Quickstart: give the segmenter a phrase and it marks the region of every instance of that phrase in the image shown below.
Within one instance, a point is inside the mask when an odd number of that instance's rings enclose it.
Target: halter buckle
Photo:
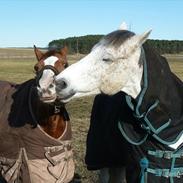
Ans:
[[[60,106],[55,105],[54,108],[54,113],[56,114],[60,113]]]

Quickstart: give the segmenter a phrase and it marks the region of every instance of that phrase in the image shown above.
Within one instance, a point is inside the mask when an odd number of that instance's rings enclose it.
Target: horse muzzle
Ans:
[[[40,100],[45,103],[50,103],[55,101],[57,97],[55,90],[43,89],[38,86],[37,89],[38,95]]]
[[[76,93],[71,87],[70,89],[68,82],[65,81],[67,80],[61,79],[60,80],[56,80],[55,82],[56,86],[56,92],[59,99],[61,101],[65,103],[69,101]]]

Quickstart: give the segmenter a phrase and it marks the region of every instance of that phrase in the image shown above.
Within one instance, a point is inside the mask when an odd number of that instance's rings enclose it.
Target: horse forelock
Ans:
[[[135,35],[136,34],[132,32],[127,30],[116,30],[118,31],[114,31],[105,36],[104,36],[103,40],[105,43],[106,44],[111,46],[118,47],[122,44],[127,40]]]
[[[112,46],[116,48],[118,47],[130,38],[134,36],[136,34],[132,32],[127,30],[116,30],[118,31],[114,31],[101,38],[101,40],[95,45],[94,46],[92,49],[92,51],[99,46]]]
[[[106,46],[112,46],[116,48],[120,47],[120,45],[124,43],[129,39],[135,35],[135,33],[127,30],[116,30],[118,31],[114,31],[103,37],[103,39],[98,43],[101,44],[102,44]],[[139,62],[138,62],[140,66],[142,65],[145,58],[145,53],[143,47],[141,49],[141,53],[139,58]]]

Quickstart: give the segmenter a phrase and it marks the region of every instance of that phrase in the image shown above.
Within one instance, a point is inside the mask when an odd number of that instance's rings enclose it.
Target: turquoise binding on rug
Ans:
[[[149,165],[149,162],[147,158],[142,158],[140,161],[141,172],[140,176],[141,178],[140,183],[147,183],[147,171],[146,171]]]
[[[134,105],[130,96],[126,96],[126,101],[131,110],[135,113],[133,114],[136,119],[141,122],[140,125],[146,132],[146,135],[136,142],[131,139],[124,130],[122,126],[123,121],[118,121],[118,127],[121,133],[128,142],[134,145],[140,145],[145,142],[148,136],[150,135],[154,138],[161,143],[165,145],[170,145],[176,143],[179,139],[182,134],[183,134],[183,130],[173,141],[168,141],[164,140],[158,136],[158,134],[169,126],[171,122],[171,118],[160,127],[156,129],[153,126],[151,121],[149,121],[148,116],[147,118],[149,112],[158,106],[159,102],[158,98],[152,105],[151,105],[147,111],[141,114],[140,115],[139,109],[142,103],[143,99],[148,87],[148,83],[147,66],[146,60],[144,58],[143,63],[143,68],[144,66],[143,75],[143,88],[137,100],[137,106],[134,106]]]

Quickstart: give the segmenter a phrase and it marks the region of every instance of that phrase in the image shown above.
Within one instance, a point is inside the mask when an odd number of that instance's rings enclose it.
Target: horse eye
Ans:
[[[103,58],[102,60],[106,62],[108,62],[113,61],[111,59],[107,58]]]
[[[36,65],[35,67],[34,65],[34,69],[37,73],[38,71],[39,73],[40,67]]]
[[[66,68],[70,65],[67,63],[66,63],[64,64],[64,68]]]

